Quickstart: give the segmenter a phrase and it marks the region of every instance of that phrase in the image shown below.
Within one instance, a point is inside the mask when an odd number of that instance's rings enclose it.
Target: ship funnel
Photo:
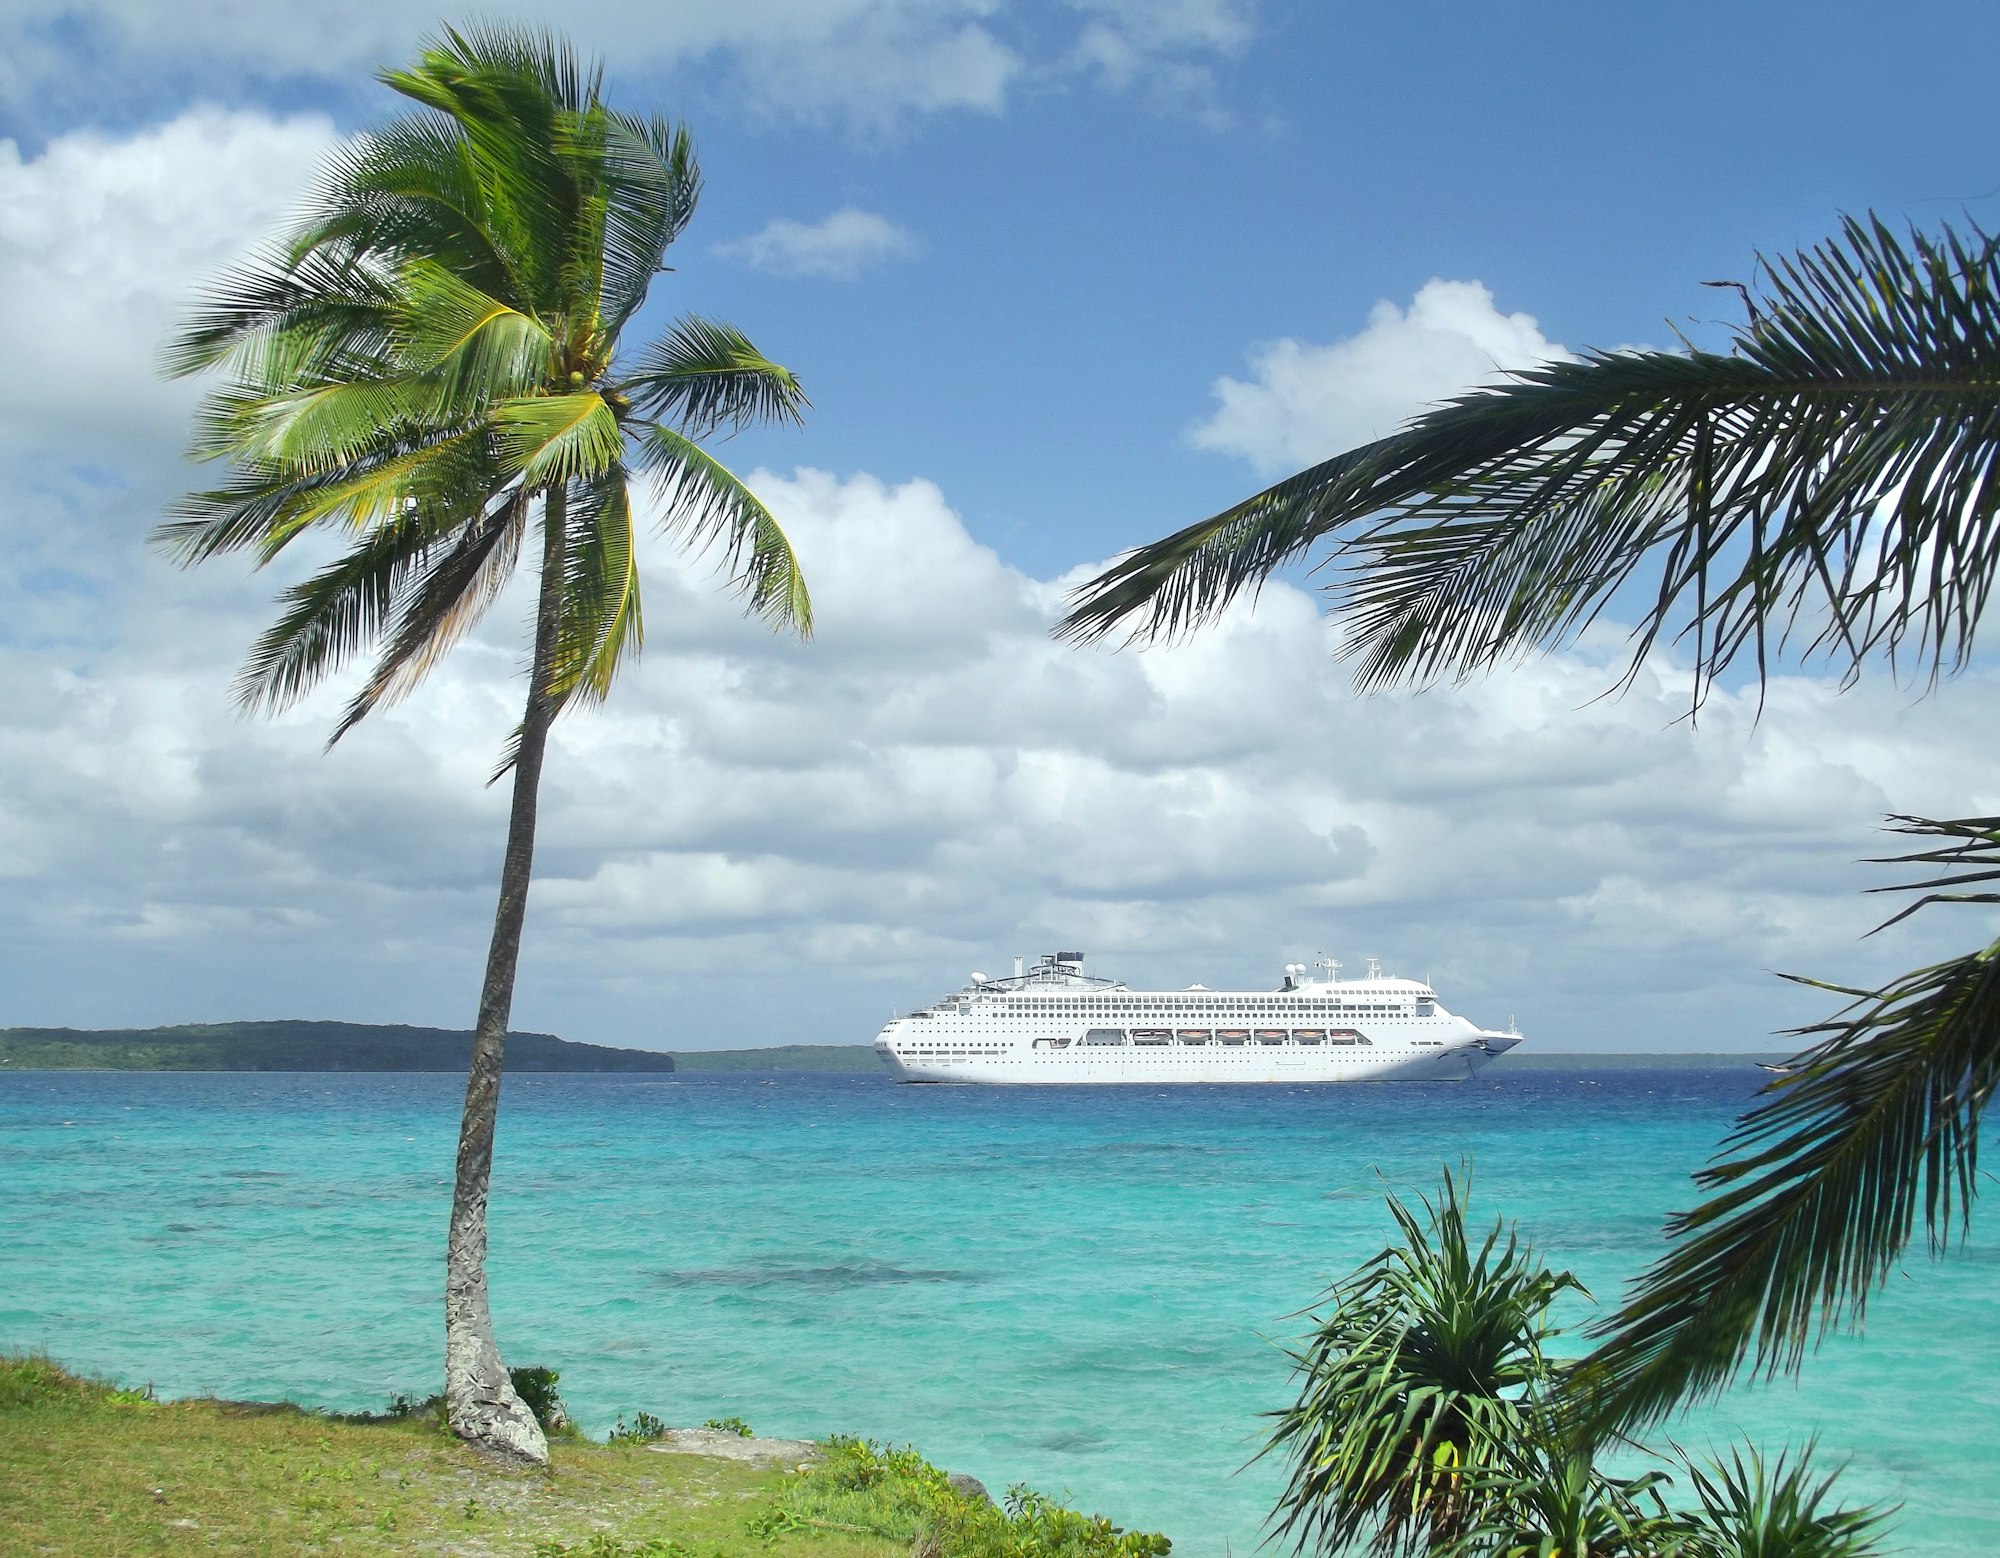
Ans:
[[[1024,959],[1022,955],[1015,955],[1013,958],[1013,967],[1014,977],[1018,978],[1022,977],[1024,970]]]

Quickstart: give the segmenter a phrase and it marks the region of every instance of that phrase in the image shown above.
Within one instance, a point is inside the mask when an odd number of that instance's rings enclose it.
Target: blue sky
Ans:
[[[806,428],[743,435],[725,451],[820,548],[822,643],[804,652],[759,640],[662,557],[652,652],[611,713],[564,736],[519,1020],[579,1037],[679,1043],[869,1035],[873,1014],[1019,952],[1083,940],[1129,978],[1249,980],[1327,945],[1430,970],[1462,1004],[1568,1047],[1740,1047],[1803,1010],[1762,969],[1889,967],[1924,936],[1857,951],[1856,858],[1885,809],[1977,810],[1993,753],[1966,711],[1991,691],[1979,675],[1920,705],[1875,680],[1844,703],[1810,674],[1790,679],[1760,726],[1744,705],[1688,737],[1670,662],[1620,705],[1575,712],[1606,680],[1616,637],[1480,689],[1361,706],[1346,696],[1309,598],[1290,591],[1204,645],[1152,656],[1071,655],[1042,640],[1067,573],[1187,522],[1472,382],[1567,347],[1719,342],[1734,299],[1699,285],[1829,234],[1843,211],[1925,223],[1996,213],[1988,80],[2000,13],[1978,5],[1313,5],[1251,0],[687,0],[540,9],[610,56],[613,96],[693,124],[709,188],[645,325],[687,308],[729,319],[802,375],[816,404]],[[0,871],[8,875],[0,1022],[134,1023],[248,1015],[463,1021],[498,830],[477,777],[503,728],[517,633],[502,620],[423,696],[322,760],[323,709],[257,728],[228,714],[226,681],[278,581],[172,574],[139,541],[180,482],[188,396],[151,378],[152,346],[197,278],[271,228],[328,145],[396,110],[368,70],[405,56],[433,18],[402,5],[161,8],[135,0],[13,0],[0,21],[0,270],[10,362],[0,441],[10,463],[0,643],[21,698],[0,720]],[[813,1034],[731,1012],[727,967],[744,960],[829,994]],[[1600,988],[1606,958],[1627,959],[1646,1015]]]

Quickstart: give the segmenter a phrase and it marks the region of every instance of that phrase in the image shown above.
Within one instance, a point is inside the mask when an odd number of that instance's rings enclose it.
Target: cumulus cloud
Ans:
[[[0,379],[0,435],[24,450],[75,449],[84,440],[97,449],[137,436],[152,442],[170,425],[178,442],[189,394],[159,389],[154,354],[174,319],[204,281],[277,227],[336,138],[322,115],[277,116],[197,106],[165,124],[123,139],[83,130],[58,137],[29,159],[12,140],[0,143],[0,335],[14,346],[21,366]]]
[[[1018,952],[1082,945],[1099,968],[1137,982],[1266,982],[1274,965],[1325,950],[1433,976],[1456,1006],[1568,1047],[1738,1046],[1817,1007],[1762,973],[1787,966],[1859,982],[1937,949],[1939,932],[1919,921],[1857,948],[1871,912],[1851,895],[1883,810],[1999,811],[2000,733],[1961,710],[1994,690],[1987,672],[1916,705],[1875,681],[1846,696],[1810,677],[1777,680],[1759,721],[1751,698],[1720,695],[1691,734],[1681,673],[1656,659],[1622,701],[1598,702],[1621,646],[1597,641],[1469,688],[1357,702],[1328,662],[1328,628],[1308,595],[1280,582],[1186,645],[1077,653],[1048,639],[1070,580],[1032,577],[975,539],[936,483],[814,471],[750,474],[796,541],[815,594],[819,635],[801,646],[744,621],[706,566],[654,550],[646,560],[648,651],[604,710],[563,720],[551,756],[518,1022],[584,1039],[661,1045],[868,1038],[882,1014]],[[518,712],[526,603],[516,591],[415,697],[320,753],[344,688],[271,722],[236,717],[226,687],[283,577],[166,569],[141,543],[177,473],[162,454],[186,409],[146,364],[184,285],[260,232],[326,142],[320,121],[201,115],[124,142],[76,138],[0,162],[0,289],[17,340],[57,319],[112,406],[51,375],[60,416],[16,397],[0,511],[0,1022],[106,1024],[285,1015],[466,1022],[492,906],[506,795],[483,781]],[[235,228],[197,233],[172,191],[207,176],[228,187]]]
[[[1328,670],[1325,627],[1309,597],[1282,584],[1199,640],[1164,650],[1076,653],[1048,640],[1065,581],[1030,578],[973,540],[935,485],[807,471],[751,475],[797,543],[816,594],[820,635],[802,647],[743,622],[705,567],[655,553],[644,574],[653,639],[607,709],[563,722],[551,758],[520,1021],[579,1037],[670,1044],[868,1037],[884,1003],[918,997],[1015,952],[1081,944],[1102,969],[1138,981],[1264,982],[1275,963],[1325,950],[1435,977],[1457,1005],[1569,1046],[1748,1045],[1799,1008],[1760,973],[1773,965],[1855,975],[1853,940],[1869,916],[1851,894],[1870,819],[1893,806],[1985,806],[2000,738],[1938,704],[1905,707],[1875,688],[1840,701],[1814,680],[1780,680],[1759,723],[1750,700],[1718,699],[1697,738],[1676,723],[1685,682],[1660,664],[1623,701],[1591,704],[1612,663],[1588,647],[1476,688],[1356,702]],[[174,587],[135,581],[120,598],[124,640],[99,654],[11,645],[0,670],[18,694],[0,714],[0,837],[10,876],[0,915],[9,1020],[94,1022],[291,1013],[437,1021],[462,1019],[490,906],[503,799],[480,779],[516,714],[523,601],[516,599],[414,699],[319,755],[338,692],[274,724],[238,722],[222,700],[232,661],[269,608],[233,598],[184,639]]]
[[[781,276],[851,279],[870,266],[913,252],[917,244],[910,234],[878,214],[847,205],[814,224],[787,218],[776,219],[754,234],[718,246],[718,253],[742,258],[754,268]]]
[[[1322,346],[1285,337],[1253,352],[1249,379],[1220,378],[1212,388],[1218,407],[1189,433],[1196,446],[1242,456],[1265,475],[1289,472],[1391,432],[1412,415],[1465,389],[1494,381],[1505,372],[1568,356],[1565,348],[1546,339],[1532,315],[1500,313],[1489,290],[1478,282],[1432,279],[1421,288],[1406,311],[1386,299],[1377,303],[1360,333]]]
[[[1199,71],[1203,57],[1235,50],[1248,26],[1235,0],[1175,0],[1158,7],[1129,0],[1081,0],[1084,19],[1052,26],[1040,7],[1013,0],[681,0],[671,5],[621,0],[580,8],[550,0],[521,0],[506,11],[510,19],[557,28],[629,70],[698,66],[730,77],[739,99],[772,115],[882,127],[909,113],[999,110],[1023,74],[1052,67],[1064,54],[1088,59],[1101,77],[1119,84],[1154,72]],[[171,81],[210,91],[235,90],[245,78],[265,84],[312,79],[352,87],[375,66],[404,59],[436,24],[435,14],[382,0],[358,0],[336,7],[284,0],[263,4],[166,8],[147,0],[16,0],[0,23],[0,94],[39,112],[79,105],[119,80]],[[1070,33],[1039,61],[1017,40]]]

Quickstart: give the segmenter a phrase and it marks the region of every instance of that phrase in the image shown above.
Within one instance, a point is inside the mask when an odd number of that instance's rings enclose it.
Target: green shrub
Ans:
[[[663,1438],[667,1428],[661,1419],[645,1411],[636,1411],[632,1425],[628,1427],[621,1416],[608,1436],[608,1443],[642,1444],[655,1442]]]
[[[814,1530],[873,1535],[911,1544],[912,1558],[1156,1558],[1171,1551],[1171,1543],[1163,1534],[1123,1531],[1104,1517],[1084,1515],[1055,1500],[1022,1487],[1010,1489],[1003,1508],[953,1489],[946,1474],[913,1451],[838,1436],[826,1443],[824,1460],[790,1475],[768,1508],[751,1521],[751,1535],[768,1540],[789,1531]]]
[[[724,1418],[712,1418],[705,1420],[702,1426],[706,1429],[727,1433],[732,1433],[745,1438],[754,1437],[751,1427],[740,1415]]]
[[[559,1434],[570,1428],[570,1420],[564,1403],[556,1388],[560,1377],[559,1371],[541,1366],[528,1366],[509,1370],[509,1376],[516,1393],[530,1410],[546,1434]]]
[[[112,1403],[137,1404],[152,1400],[151,1386],[141,1390],[121,1390],[111,1383],[68,1371],[42,1353],[0,1353],[0,1411],[24,1410],[44,1406]]]

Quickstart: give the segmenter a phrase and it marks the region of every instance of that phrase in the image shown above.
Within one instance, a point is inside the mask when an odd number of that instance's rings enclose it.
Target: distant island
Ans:
[[[411,1026],[300,1020],[236,1022],[139,1029],[88,1030],[24,1027],[0,1029],[0,1065],[12,1069],[93,1069],[158,1071],[465,1072],[470,1057],[471,1032]],[[627,1072],[672,1073],[676,1066],[670,1054],[569,1042],[544,1033],[519,1032],[508,1035],[506,1069],[522,1073]]]

